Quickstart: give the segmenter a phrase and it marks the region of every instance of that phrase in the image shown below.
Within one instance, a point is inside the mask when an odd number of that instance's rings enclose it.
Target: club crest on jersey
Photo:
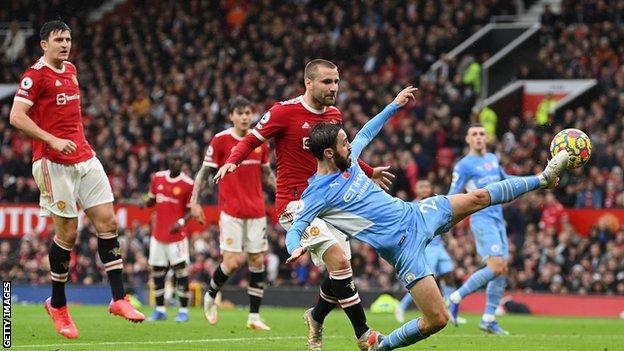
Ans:
[[[33,81],[32,80],[30,77],[24,77],[20,83],[20,87],[25,90],[29,90],[33,85]]]
[[[411,272],[408,272],[404,277],[405,282],[408,284],[412,282],[416,279],[415,275]]]
[[[257,147],[254,151],[256,153],[261,153],[262,149],[261,147]]]
[[[320,230],[317,226],[313,226],[310,228],[310,232],[311,236],[315,237],[319,235],[320,234]]]
[[[499,245],[497,244],[493,244],[491,247],[491,251],[497,253],[498,251],[499,253],[501,249]]]
[[[234,241],[235,240],[231,237],[227,237],[225,241],[227,245],[232,245]]]
[[[58,208],[60,211],[64,211],[66,207],[66,203],[63,201],[58,201],[56,204]]]
[[[176,196],[180,194],[181,192],[181,188],[177,186],[175,186],[172,190],[173,195],[177,195]]]

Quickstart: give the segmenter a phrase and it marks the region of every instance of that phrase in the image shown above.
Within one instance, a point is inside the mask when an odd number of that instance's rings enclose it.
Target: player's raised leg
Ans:
[[[73,249],[77,235],[77,218],[66,218],[55,215],[52,215],[55,227],[55,235],[50,246],[49,258],[52,284],[52,296],[45,301],[45,309],[51,317],[58,333],[70,339],[76,338],[80,335],[69,313],[66,303],[65,286],[68,276],[70,258],[71,250]]]
[[[247,328],[262,331],[267,331],[271,329],[260,317],[260,313],[259,313],[262,300],[264,296],[264,290],[266,283],[266,276],[264,260],[264,252],[258,253],[248,253],[249,279],[248,293],[250,302],[249,310],[249,314],[247,322]]]
[[[418,281],[410,290],[410,294],[415,302],[417,307],[422,313],[422,317],[409,321],[386,336],[383,336],[376,332],[371,334],[368,341],[370,351],[379,351],[392,350],[410,345],[422,340],[444,328],[447,323],[449,318],[446,307],[435,280],[432,276],[427,276]]]
[[[146,317],[131,305],[123,287],[122,274],[123,263],[119,243],[117,239],[118,233],[117,223],[113,207],[112,202],[108,202],[85,208],[85,212],[91,221],[96,231],[98,239],[98,252],[101,260],[104,265],[112,292],[112,300],[109,306],[109,313],[122,317],[132,322],[142,322]]]

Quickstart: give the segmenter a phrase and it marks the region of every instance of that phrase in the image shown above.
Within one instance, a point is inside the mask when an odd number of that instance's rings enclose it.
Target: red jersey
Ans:
[[[240,164],[238,170],[222,180],[219,184],[219,209],[231,216],[243,219],[264,217],[266,214],[264,196],[262,186],[262,165],[269,164],[269,149],[267,145],[263,144],[250,153],[246,159]],[[230,156],[231,151],[243,138],[235,135],[232,127],[215,135],[208,148],[204,160],[204,165],[215,168],[220,168]]]
[[[341,123],[342,119],[341,113],[335,106],[327,107],[323,110],[316,110],[304,102],[303,95],[293,99],[276,103],[260,120],[252,131],[253,135],[263,142],[269,139],[273,138],[275,142],[277,169],[277,183],[276,204],[278,213],[281,213],[289,202],[299,200],[302,194],[308,185],[308,179],[317,171],[317,160],[309,150],[308,144],[311,128],[319,122]],[[237,160],[228,160],[227,162],[236,163]]]
[[[171,233],[170,229],[178,220],[184,216],[188,204],[189,204],[193,189],[193,180],[183,173],[174,178],[170,178],[170,170],[155,172],[152,177],[149,196],[156,199],[155,209],[156,213],[152,234],[158,241],[170,243],[182,240],[186,234],[186,228],[184,225],[177,233]]]
[[[56,163],[71,164],[82,162],[91,158],[96,154],[86,140],[83,128],[80,101],[80,94],[76,67],[71,63],[65,60],[61,70],[55,68],[48,64],[42,57],[39,61],[25,71],[21,78],[14,100],[31,106],[28,115],[40,128],[57,137],[73,141],[77,147],[75,152],[67,155],[52,149],[41,140],[33,139],[33,162],[41,158],[46,158]]]

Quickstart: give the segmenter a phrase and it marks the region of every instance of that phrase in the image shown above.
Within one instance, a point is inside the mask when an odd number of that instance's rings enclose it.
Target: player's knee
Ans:
[[[323,260],[330,271],[335,271],[340,270],[347,269],[351,267],[350,261],[345,253],[342,249],[338,244],[333,244],[323,255]]]
[[[491,261],[488,265],[488,266],[496,276],[505,275],[507,272],[507,266],[505,262],[502,258],[500,259],[496,259]]]
[[[237,255],[233,255],[223,260],[223,265],[226,270],[231,274],[237,271],[242,265],[242,259]]]
[[[68,231],[57,231],[55,235],[55,240],[65,248],[69,249],[73,249],[74,246],[77,239],[78,234],[77,230],[70,230]]]
[[[477,206],[481,207],[485,207],[489,206],[490,202],[490,197],[488,191],[484,189],[480,189],[471,193],[473,197],[473,201]]]
[[[113,213],[113,215],[107,216],[98,220],[93,223],[97,233],[112,233],[116,234],[118,229],[118,226],[116,218]]]
[[[445,327],[449,321],[449,317],[448,313],[445,309],[441,309],[427,316],[427,323],[425,333],[428,334],[432,334],[437,332]]]

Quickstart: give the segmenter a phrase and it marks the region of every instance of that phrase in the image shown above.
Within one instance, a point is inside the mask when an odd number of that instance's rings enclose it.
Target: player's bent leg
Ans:
[[[366,322],[366,318],[361,301],[353,280],[353,275],[350,262],[340,245],[334,242],[323,254],[323,259],[328,269],[333,291],[338,302],[347,315],[352,324],[359,347],[363,350],[368,349],[368,337],[371,331]]]
[[[445,305],[434,278],[431,276],[427,276],[418,281],[409,291],[418,308],[423,313],[422,317],[409,321],[386,336],[372,336],[369,340],[369,350],[391,350],[410,345],[422,340],[444,328],[448,322],[449,318]]]
[[[188,266],[186,260],[181,262],[174,265],[173,268],[176,280],[176,292],[178,296],[180,304],[180,307],[176,316],[175,321],[180,323],[181,322],[187,322],[189,319],[188,307],[189,297],[189,289]]]
[[[260,317],[259,313],[260,307],[264,294],[264,289],[266,285],[266,278],[264,260],[264,252],[258,253],[248,253],[248,264],[250,273],[248,291],[250,303],[248,320],[247,321],[247,328],[262,331],[267,331],[271,329]]]
[[[66,297],[64,288],[68,277],[69,265],[71,250],[73,249],[77,235],[77,218],[68,218],[52,215],[55,226],[55,235],[51,244],[49,254],[50,271],[52,283],[52,296],[46,300],[44,306],[51,318],[58,333],[67,338],[73,339],[79,336],[78,331],[69,313],[66,303]]]
[[[151,322],[154,321],[161,321],[167,319],[166,308],[164,303],[165,285],[165,278],[167,271],[167,267],[159,266],[152,266],[152,280],[154,288],[154,293],[156,305],[156,308],[152,314],[147,320]]]

